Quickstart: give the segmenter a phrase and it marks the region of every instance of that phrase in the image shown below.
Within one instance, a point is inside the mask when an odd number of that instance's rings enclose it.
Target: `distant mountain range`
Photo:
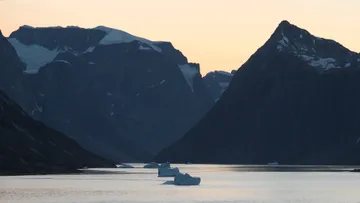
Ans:
[[[209,91],[214,100],[217,101],[219,100],[222,94],[227,88],[229,84],[232,79],[233,75],[236,71],[233,71],[230,73],[223,71],[215,71],[213,72],[209,72],[203,79],[203,80]]]
[[[251,164],[266,164],[276,162],[280,164],[360,164],[360,55],[344,47],[335,41],[321,38],[314,36],[307,31],[283,20],[267,42],[236,72],[228,88],[212,109],[180,140],[156,156],[157,161],[204,163]]]
[[[221,72],[224,77],[202,78],[199,64],[189,63],[186,57],[169,42],[155,42],[135,36],[125,32],[102,26],[91,29],[85,29],[71,26],[66,28],[58,27],[36,28],[28,26],[22,26],[7,38],[1,35],[0,52],[0,88],[32,117],[76,140],[84,148],[98,155],[117,162],[128,161],[146,161],[152,159],[157,152],[179,139],[211,108],[222,93],[231,79],[231,73]],[[220,71],[212,74],[219,75]]]

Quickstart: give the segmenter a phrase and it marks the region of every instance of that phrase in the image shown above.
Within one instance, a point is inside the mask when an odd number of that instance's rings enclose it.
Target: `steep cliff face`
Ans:
[[[33,119],[15,103],[8,97],[4,93],[0,91],[0,174],[30,174],[63,173],[74,172],[85,165],[91,167],[114,167],[115,165],[111,162],[98,157],[83,149],[73,140],[58,132]]]
[[[282,164],[360,164],[360,158],[360,108],[359,104],[360,100],[359,82],[360,72],[360,55],[347,49],[334,41],[316,37],[306,31],[284,21],[279,26],[271,37],[235,74],[228,88],[212,110],[178,142],[161,152],[157,157],[158,161],[216,163],[265,164],[276,161]]]
[[[28,105],[29,101],[28,102],[29,95],[26,91],[26,87],[24,84],[23,75],[23,71],[25,71],[25,64],[21,62],[15,50],[5,37],[4,37],[0,30],[0,90],[4,91],[10,98],[14,99],[24,106]]]

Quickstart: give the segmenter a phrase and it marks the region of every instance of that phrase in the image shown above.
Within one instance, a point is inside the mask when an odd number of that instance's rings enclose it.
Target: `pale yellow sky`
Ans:
[[[7,36],[21,25],[44,26],[60,26],[75,25],[87,28],[103,25],[123,30],[135,35],[156,41],[170,41],[187,56],[190,61],[201,63],[202,74],[216,69],[229,70],[236,69],[250,57],[270,36],[280,21],[285,19],[319,36],[334,39],[354,51],[360,52],[360,0],[0,0],[0,29]]]

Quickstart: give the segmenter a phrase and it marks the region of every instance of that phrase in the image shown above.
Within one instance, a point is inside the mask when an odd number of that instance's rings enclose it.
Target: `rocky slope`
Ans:
[[[0,175],[25,174],[70,173],[84,166],[95,167],[115,167],[113,163],[98,157],[83,149],[73,140],[41,123],[34,120],[14,102],[2,92],[0,90]]]
[[[204,163],[266,164],[272,162],[277,162],[281,164],[360,164],[360,105],[360,55],[347,49],[335,41],[313,36],[307,31],[284,20],[275,31],[271,37],[236,73],[227,90],[209,113],[178,142],[159,153],[156,160],[161,161]]]

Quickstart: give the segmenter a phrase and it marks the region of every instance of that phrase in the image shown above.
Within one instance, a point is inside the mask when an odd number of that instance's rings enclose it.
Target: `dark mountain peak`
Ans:
[[[284,20],[280,22],[277,29],[285,29],[291,27],[295,27],[298,28],[296,26],[292,24],[288,21],[286,20]]]
[[[317,37],[306,30],[294,25],[287,21],[282,21],[276,29],[270,38],[265,44],[255,55],[268,58],[272,58],[274,54],[289,55],[296,58],[321,71],[324,71],[335,68],[340,68],[344,67],[346,68],[355,67],[354,63],[357,63],[360,58],[359,54],[349,50],[337,42],[333,40]],[[259,60],[264,60],[264,58]]]
[[[312,48],[315,43],[313,40],[314,36],[313,36],[307,31],[294,25],[289,22],[285,20],[284,20],[277,27],[269,40],[271,43],[276,45],[276,49],[279,51],[289,51],[291,52],[305,50],[305,46],[309,44]]]
[[[344,165],[360,163],[360,154],[359,139],[360,129],[357,124],[360,120],[360,107],[356,104],[360,103],[360,80],[359,55],[347,49],[335,41],[316,37],[307,31],[283,20],[268,41],[237,71],[226,90],[214,107],[180,140],[158,154],[155,160],[159,162],[166,161],[182,163],[186,162],[199,163],[244,164],[264,164],[276,162],[283,164],[319,164],[324,165],[333,164]],[[208,85],[216,85],[216,78],[205,76]],[[215,75],[216,72],[208,75]]]
[[[161,49],[163,54],[168,56],[169,57],[173,58],[177,63],[178,64],[184,64],[188,63],[188,59],[182,54],[182,52],[175,48],[171,42],[154,42],[154,46],[155,45]]]
[[[210,72],[209,72],[206,74],[204,78],[217,78],[222,79],[220,78],[225,78],[225,80],[228,80],[228,78],[232,78],[233,77],[233,73],[228,72],[224,71],[217,70]]]
[[[213,97],[214,101],[216,102],[227,88],[230,83],[231,79],[232,81],[233,74],[225,71],[221,71],[217,70],[216,71],[210,72],[206,74],[203,78],[203,80],[208,88],[209,91]]]
[[[282,20],[279,25],[280,26],[286,26],[293,25],[288,21],[286,20]]]
[[[3,38],[4,37],[1,30],[0,31],[0,37]]]

